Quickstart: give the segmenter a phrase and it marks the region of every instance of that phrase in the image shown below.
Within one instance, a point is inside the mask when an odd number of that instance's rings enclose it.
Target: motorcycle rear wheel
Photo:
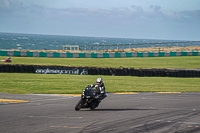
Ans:
[[[83,101],[81,98],[76,105],[75,108],[76,111],[79,111],[81,108]]]

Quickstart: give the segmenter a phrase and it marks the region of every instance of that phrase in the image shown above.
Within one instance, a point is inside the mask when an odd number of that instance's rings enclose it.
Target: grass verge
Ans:
[[[28,57],[12,57],[13,62],[8,64],[18,64],[37,65],[47,65],[66,66],[81,66],[100,67],[119,68],[120,66],[128,68],[170,68],[195,69],[200,68],[200,56],[180,56],[178,57],[141,57],[121,58],[58,58]],[[6,58],[5,56],[0,56],[0,60],[2,60]],[[5,64],[4,62],[0,62],[0,64]]]
[[[115,92],[200,92],[200,78],[183,78],[161,77],[143,77],[121,76],[107,76],[97,75],[93,76],[89,75],[83,75],[51,74],[36,74],[14,73],[0,73],[0,93],[12,93],[21,94],[32,93],[55,94],[80,94],[82,90],[87,86],[95,82],[98,77],[102,77],[104,81],[106,87],[106,91],[110,93]]]

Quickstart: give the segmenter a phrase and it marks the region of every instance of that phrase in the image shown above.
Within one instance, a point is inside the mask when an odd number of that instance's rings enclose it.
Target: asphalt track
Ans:
[[[83,109],[79,111],[74,110],[75,105],[80,98],[76,96],[64,95],[45,95],[27,94],[23,95],[9,94],[0,94],[0,99],[21,100],[25,102],[17,103],[11,103],[7,101],[0,101],[0,133],[67,133],[65,132],[74,133],[95,133],[99,132],[106,133],[104,132],[117,133],[182,133],[200,133],[200,93],[140,93],[138,94],[108,94],[107,98],[103,100],[97,109],[93,111],[88,109]]]

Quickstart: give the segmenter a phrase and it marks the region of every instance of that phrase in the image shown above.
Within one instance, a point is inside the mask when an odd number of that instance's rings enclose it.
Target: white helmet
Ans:
[[[99,83],[100,85],[103,81],[103,79],[102,78],[98,78],[96,82],[97,82],[97,85]]]

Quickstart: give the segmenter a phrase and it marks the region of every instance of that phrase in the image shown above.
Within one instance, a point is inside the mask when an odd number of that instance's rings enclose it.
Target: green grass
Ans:
[[[200,56],[181,56],[177,57],[145,57],[119,58],[53,58],[33,57],[12,57],[13,62],[9,64],[20,64],[39,65],[48,65],[67,66],[83,66],[100,67],[104,67],[117,68],[121,66],[123,67],[130,68],[176,68],[191,69],[195,69],[200,68]],[[6,58],[5,56],[0,56],[0,60],[2,60]],[[4,64],[6,63],[0,62],[0,64]]]
[[[64,75],[56,74],[36,74],[14,73],[0,73],[0,93],[16,93],[18,94],[35,93],[64,94],[69,93],[80,93],[86,86],[95,82],[97,77],[102,77],[104,81],[106,88],[107,92],[166,92],[170,91],[175,92],[200,92],[200,78],[183,78],[161,77],[142,77],[120,76],[107,76],[97,75],[93,76],[89,75],[70,75],[62,74]],[[117,68],[121,66],[129,68],[131,67],[138,68],[176,68],[195,69],[200,68],[200,56],[183,56],[181,57],[146,57],[138,58],[140,57],[132,58],[53,58],[31,57],[12,57],[13,62],[8,64],[17,64],[40,65],[46,65],[69,66],[76,66],[107,67]],[[0,56],[0,61],[6,58],[5,56]],[[7,63],[0,62],[0,64],[5,64]]]
[[[88,85],[90,85],[95,82],[98,77],[102,77],[104,81],[106,87],[106,91],[110,93],[115,92],[200,92],[200,78],[183,78],[161,77],[143,77],[121,76],[107,76],[97,75],[93,76],[89,75],[83,75],[51,74],[36,74],[14,73],[0,73],[0,93],[14,93],[19,94],[34,93],[57,94],[80,94],[82,90]]]

